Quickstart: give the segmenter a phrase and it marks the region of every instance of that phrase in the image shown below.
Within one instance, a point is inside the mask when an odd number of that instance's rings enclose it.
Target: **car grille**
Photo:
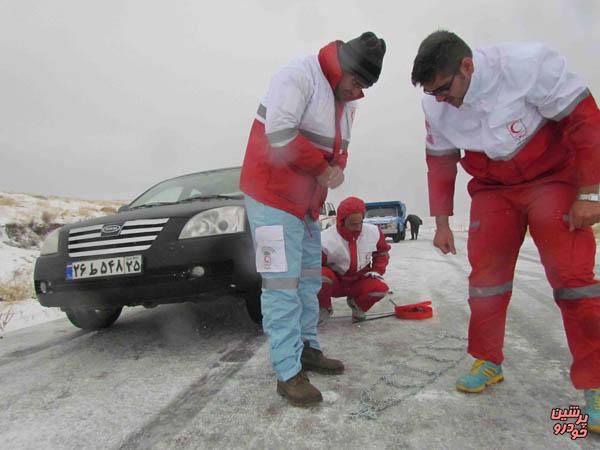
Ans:
[[[162,218],[158,219],[132,220],[121,224],[102,224],[70,229],[68,239],[68,251],[70,257],[78,257],[98,255],[105,255],[148,250],[169,219]]]

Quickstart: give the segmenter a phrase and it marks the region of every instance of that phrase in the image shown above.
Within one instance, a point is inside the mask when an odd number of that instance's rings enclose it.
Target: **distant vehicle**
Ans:
[[[254,248],[245,212],[243,195],[239,190],[240,167],[195,173],[170,179],[153,186],[116,214],[66,225],[48,235],[41,249],[41,256],[37,259],[34,272],[35,291],[41,305],[61,308],[74,325],[83,329],[98,329],[110,326],[119,316],[124,306],[142,305],[149,308],[161,304],[200,300],[220,294],[237,293],[245,297],[248,313],[254,321],[260,322],[260,278],[255,269]]]
[[[321,230],[324,230],[332,226],[335,226],[336,222],[336,210],[332,202],[325,202],[321,208],[319,214],[319,219]]]
[[[395,243],[405,239],[406,235],[405,223],[406,215],[406,207],[404,203],[399,201],[386,201],[384,202],[374,202],[366,203],[366,213],[364,222],[374,224],[379,226],[386,237],[391,237]]]

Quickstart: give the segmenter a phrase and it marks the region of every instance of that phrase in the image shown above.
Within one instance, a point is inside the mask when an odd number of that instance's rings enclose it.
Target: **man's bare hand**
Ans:
[[[345,177],[343,171],[339,166],[335,165],[336,166],[332,166],[332,173],[329,180],[328,187],[332,189],[334,189],[341,185],[343,182]]]
[[[324,187],[329,187],[329,184],[333,169],[331,166],[328,166],[320,175],[316,177],[318,184]]]
[[[318,176],[317,179],[318,184],[324,187],[330,188],[334,189],[343,183],[344,177],[343,170],[339,166],[335,165],[333,166],[328,166],[327,169]]]
[[[600,202],[577,200],[572,205],[569,215],[569,227],[570,231],[574,231],[576,229],[587,227],[599,222],[600,222]]]
[[[433,245],[441,250],[445,254],[451,253],[456,254],[457,253],[455,247],[453,234],[449,226],[448,220],[448,216],[437,216],[436,219],[436,229],[434,238]]]

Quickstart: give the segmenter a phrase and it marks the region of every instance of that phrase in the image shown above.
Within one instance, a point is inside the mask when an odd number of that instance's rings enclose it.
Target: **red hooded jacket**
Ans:
[[[316,178],[327,169],[328,165],[337,165],[344,169],[346,165],[348,144],[355,106],[353,102],[341,102],[335,99],[333,92],[343,75],[338,58],[338,47],[342,41],[335,41],[322,48],[317,56],[307,57],[294,61],[275,75],[265,98],[261,104],[252,126],[241,173],[240,186],[243,192],[260,202],[288,212],[303,220],[308,213],[314,221],[318,219],[319,211],[327,196],[327,189],[319,185]]]
[[[357,280],[368,272],[376,272],[383,275],[389,262],[389,251],[391,247],[386,241],[384,234],[376,225],[364,224],[360,232],[353,232],[344,227],[344,221],[350,214],[359,213],[364,217],[366,210],[364,202],[356,197],[348,197],[340,203],[337,212],[336,229],[330,228],[322,233],[322,266],[332,265],[334,270],[339,273],[339,269],[348,267],[344,274],[340,274],[343,281],[350,282]],[[340,242],[335,235],[341,237],[348,249],[348,253],[339,251]],[[370,253],[371,259],[370,263],[365,264],[364,259],[366,252]],[[374,238],[367,238],[367,234],[377,236]],[[349,252],[349,263],[346,259]]]

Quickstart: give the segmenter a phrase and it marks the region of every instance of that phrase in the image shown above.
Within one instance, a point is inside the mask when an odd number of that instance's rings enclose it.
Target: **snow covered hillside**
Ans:
[[[121,201],[99,201],[75,199],[20,193],[0,193],[0,332],[4,328],[8,329],[9,320],[16,324],[18,317],[27,316],[26,322],[37,323],[39,319],[35,313],[37,302],[31,300],[34,295],[32,279],[32,273],[35,260],[39,254],[40,247],[46,234],[59,226],[85,219],[114,213],[125,202]],[[16,306],[15,302],[25,302]]]

